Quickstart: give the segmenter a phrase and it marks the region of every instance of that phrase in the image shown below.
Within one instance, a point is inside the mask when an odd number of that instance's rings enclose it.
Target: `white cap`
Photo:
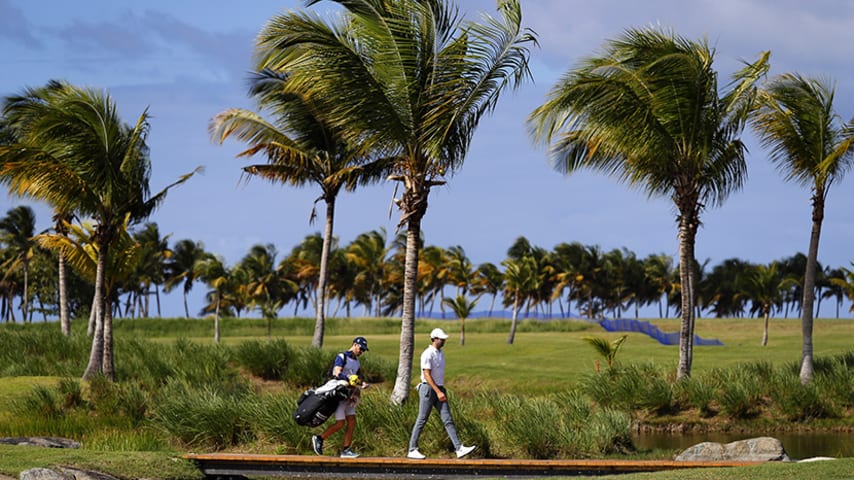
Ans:
[[[430,336],[431,339],[436,338],[443,339],[447,339],[448,335],[440,328],[436,328],[431,331]]]

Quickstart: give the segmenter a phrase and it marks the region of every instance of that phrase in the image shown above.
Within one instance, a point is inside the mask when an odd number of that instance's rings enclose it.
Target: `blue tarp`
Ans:
[[[679,345],[679,332],[665,333],[656,326],[647,321],[642,321],[634,319],[612,319],[590,320],[581,317],[575,314],[546,314],[535,312],[518,312],[518,319],[525,319],[550,320],[570,319],[586,320],[598,323],[607,331],[614,332],[639,332],[647,335],[664,345]],[[467,318],[471,319],[486,318],[512,318],[512,311],[498,310],[492,312],[486,311],[472,312]],[[451,311],[443,312],[416,312],[416,318],[455,320],[457,316]],[[703,339],[695,334],[694,339],[694,345],[701,346],[720,346],[724,344],[719,339]]]
[[[664,333],[656,326],[651,324],[647,321],[641,321],[634,319],[604,319],[599,322],[602,327],[606,330],[612,332],[622,331],[623,332],[638,332],[646,334],[664,345],[678,345],[680,338],[680,332]],[[719,346],[724,344],[720,340],[716,339],[704,339],[696,335],[694,337],[694,345],[709,346]]]

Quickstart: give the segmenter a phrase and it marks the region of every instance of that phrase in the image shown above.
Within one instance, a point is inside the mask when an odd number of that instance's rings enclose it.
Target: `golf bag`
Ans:
[[[331,380],[322,386],[312,390],[311,389],[304,392],[297,401],[297,408],[293,415],[295,422],[300,425],[312,427],[318,426],[324,423],[335,411],[340,401],[349,399],[351,391],[347,381],[341,380]]]

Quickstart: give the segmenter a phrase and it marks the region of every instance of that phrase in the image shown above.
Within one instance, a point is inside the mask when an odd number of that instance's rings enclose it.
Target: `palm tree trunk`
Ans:
[[[22,314],[22,323],[31,323],[28,316],[29,305],[28,270],[28,262],[25,257],[22,264],[23,276],[23,290],[21,306]]]
[[[112,313],[111,297],[110,292],[105,290],[104,294],[103,337],[102,371],[106,378],[111,381],[115,381],[115,370],[113,350]]]
[[[328,259],[330,253],[333,233],[334,212],[335,204],[334,197],[327,195],[326,202],[326,221],[321,254],[319,275],[317,291],[318,299],[316,309],[316,322],[312,342],[312,347],[321,348],[323,344],[325,325],[325,317],[327,281]]]
[[[517,289],[514,300],[512,316],[511,327],[509,335],[506,343],[512,345],[515,339],[515,335],[517,326],[518,319],[519,301],[519,292]]]
[[[160,294],[159,285],[155,284],[155,295],[157,310],[157,314],[158,318],[162,317],[161,309]]]
[[[801,315],[803,340],[802,355],[802,360],[799,377],[802,384],[807,384],[811,382],[813,377],[813,344],[812,340],[813,324],[813,312],[815,277],[820,236],[824,213],[824,190],[818,188],[813,198],[812,227],[804,279],[802,308]]]
[[[770,309],[766,308],[764,318],[764,326],[762,342],[763,347],[767,346],[768,336]]]
[[[104,346],[104,326],[103,317],[101,313],[104,309],[104,297],[103,292],[106,258],[106,253],[103,247],[98,252],[98,261],[96,269],[95,290],[92,315],[90,318],[90,328],[92,322],[91,320],[94,316],[94,327],[92,337],[92,343],[89,361],[82,378],[85,380],[89,380],[97,374],[102,372],[102,366]]]
[[[59,297],[59,304],[61,332],[65,336],[70,336],[71,323],[69,318],[67,292],[67,284],[65,264],[64,255],[60,252],[58,256]]]
[[[693,354],[694,330],[694,269],[695,257],[694,253],[696,233],[698,224],[695,206],[688,209],[680,209],[681,213],[679,223],[680,273],[681,291],[681,312],[680,347],[679,362],[677,372],[677,380],[689,377],[691,373]]]
[[[185,318],[190,319],[189,312],[187,298],[187,291],[188,290],[184,289],[183,294],[183,304],[185,312]]]
[[[405,258],[403,306],[399,357],[396,381],[390,399],[395,405],[401,405],[408,399],[410,387],[414,346],[415,305],[417,290],[418,253],[419,245],[421,213],[416,211],[412,213],[407,223],[407,240]]]
[[[215,319],[215,326],[214,324],[215,329],[214,340],[216,344],[219,344],[221,339],[220,330],[220,315],[221,295],[217,292],[216,296]]]

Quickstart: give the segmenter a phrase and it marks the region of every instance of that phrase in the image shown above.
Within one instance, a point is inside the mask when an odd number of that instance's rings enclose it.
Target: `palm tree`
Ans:
[[[854,268],[850,269],[841,266],[840,271],[840,278],[831,278],[830,282],[835,286],[839,288],[852,304],[849,310],[854,313]],[[851,262],[851,266],[854,267],[854,262]]]
[[[693,273],[695,238],[704,206],[722,204],[730,192],[740,189],[746,176],[745,148],[739,137],[755,97],[755,84],[768,68],[768,52],[735,74],[729,91],[719,97],[716,71],[712,67],[714,52],[705,41],[690,41],[670,32],[631,29],[607,44],[603,55],[589,58],[564,76],[552,90],[546,102],[530,114],[529,123],[535,140],[551,144],[551,154],[556,170],[568,174],[584,168],[594,169],[617,177],[634,187],[644,188],[650,196],[661,196],[673,199],[678,215],[682,297],[679,364],[677,374],[680,379],[690,375],[693,355],[694,307],[694,278]]]
[[[368,151],[379,152],[393,160],[393,174],[388,178],[403,184],[403,194],[395,200],[402,213],[399,226],[406,229],[407,239],[400,348],[397,377],[390,399],[399,405],[409,397],[414,345],[415,303],[420,229],[430,191],[462,167],[472,137],[481,117],[494,108],[503,90],[515,87],[529,76],[527,43],[535,42],[535,36],[521,28],[521,8],[518,0],[501,1],[499,18],[482,16],[482,23],[462,21],[458,9],[445,0],[399,0],[390,2],[373,0],[331,0],[345,9],[336,23],[325,23],[318,16],[292,12],[275,17],[260,34],[259,66],[289,73],[293,89],[307,93],[345,135]],[[307,0],[306,5],[315,5],[322,0]]]
[[[270,122],[259,114],[245,109],[229,109],[216,116],[209,127],[215,141],[221,143],[231,136],[249,144],[250,148],[240,153],[237,157],[248,157],[260,152],[266,155],[268,163],[244,167],[244,172],[251,176],[258,176],[273,182],[298,186],[314,184],[320,187],[321,195],[314,203],[323,200],[326,205],[326,219],[317,279],[316,321],[312,345],[320,349],[323,343],[328,275],[328,262],[333,240],[333,230],[336,198],[343,187],[351,192],[358,186],[377,182],[387,174],[385,159],[371,161],[352,143],[345,138],[342,133],[306,93],[294,91],[290,88],[288,75],[262,67],[253,80],[250,93],[257,101],[260,109],[274,118]],[[310,224],[316,215],[312,208]]]
[[[505,269],[504,274],[504,291],[503,296],[505,305],[512,304],[513,309],[512,314],[511,327],[506,343],[513,344],[518,323],[518,311],[527,299],[527,294],[531,289],[531,285],[535,284],[536,266],[534,259],[530,256],[526,256],[521,258],[516,258],[510,257],[501,262]]]
[[[823,294],[823,297],[829,299],[834,299],[836,307],[835,310],[835,318],[840,319],[840,311],[839,311],[843,301],[845,293],[842,287],[836,281],[844,281],[845,276],[843,268],[837,268],[831,269],[829,266],[825,274],[827,281],[826,289]]]
[[[381,315],[382,284],[384,276],[386,258],[390,250],[386,247],[387,237],[385,228],[375,230],[361,234],[346,248],[345,258],[353,264],[357,272],[354,283],[359,291],[363,292],[361,302],[365,307],[366,316],[371,311],[371,307],[375,305],[376,317]]]
[[[95,240],[99,256],[94,299],[97,323],[88,365],[83,377],[87,379],[100,372],[114,380],[114,371],[111,316],[105,311],[104,270],[110,247],[117,239],[124,225],[137,223],[147,218],[164,199],[169,189],[187,180],[192,174],[187,174],[155,195],[150,195],[151,164],[146,139],[149,127],[147,111],[143,112],[133,126],[122,123],[115,104],[107,93],[91,89],[84,89],[60,82],[52,82],[42,89],[29,89],[22,95],[5,99],[4,114],[15,128],[18,143],[0,147],[0,179],[18,194],[44,200],[62,211],[91,217],[96,221]]]
[[[669,316],[669,303],[665,305],[664,313],[662,312],[661,301],[662,296],[667,302],[668,296],[674,287],[672,280],[674,276],[673,260],[671,256],[663,254],[650,254],[644,261],[646,275],[652,283],[657,294],[659,314],[659,318],[664,318],[665,314]]]
[[[491,317],[494,309],[494,303],[498,294],[502,291],[504,284],[504,274],[494,263],[486,262],[479,265],[474,273],[474,277],[471,289],[472,293],[479,296],[483,294],[488,294],[492,296],[488,313]]]
[[[141,317],[150,317],[149,299],[152,285],[154,288],[154,293],[157,306],[157,317],[161,316],[160,294],[159,290],[164,281],[167,262],[172,253],[168,245],[169,235],[161,236],[158,225],[151,222],[145,224],[143,228],[132,235],[139,244],[141,249],[140,261],[137,266],[136,278],[133,279],[133,285],[128,286],[133,289],[132,294],[137,294],[137,300],[140,307],[139,312]]]
[[[581,339],[591,345],[606,361],[609,370],[613,369],[617,353],[628,336],[628,333],[621,336],[610,342],[602,337],[590,336],[581,337],[583,338]],[[598,370],[598,360],[597,362],[597,372]]]
[[[213,298],[214,310],[214,342],[218,344],[221,339],[220,315],[224,298],[229,288],[232,277],[231,272],[226,266],[222,258],[209,253],[204,253],[195,262],[192,268],[194,277],[205,283],[212,289],[211,294]]]
[[[828,192],[834,182],[840,181],[854,159],[854,121],[844,124],[833,108],[835,88],[823,80],[804,77],[797,74],[785,74],[775,78],[763,89],[753,125],[763,145],[770,150],[771,159],[789,180],[811,188],[812,226],[803,285],[803,301],[801,315],[803,341],[800,379],[805,385],[813,380],[813,351],[812,336],[818,249]]]
[[[36,243],[33,239],[35,232],[35,214],[31,207],[22,205],[9,210],[4,218],[0,218],[0,244],[5,244],[9,257],[3,265],[5,273],[4,278],[20,268],[23,276],[23,288],[21,302],[22,321],[27,323],[30,319],[29,314],[29,264],[34,254],[34,248]]]
[[[169,292],[179,285],[183,286],[182,287],[183,304],[186,318],[190,318],[187,298],[196,280],[196,263],[207,256],[203,243],[189,239],[182,239],[176,243],[166,264],[166,273],[164,287],[164,292]]]
[[[767,346],[769,325],[769,319],[772,311],[782,303],[782,277],[778,269],[779,265],[776,261],[766,265],[760,264],[746,270],[738,283],[742,285],[742,295],[753,302],[754,306],[753,310],[763,316],[764,320],[763,336],[761,343],[763,347]]]
[[[446,256],[449,284],[455,287],[458,295],[463,295],[467,294],[474,279],[474,273],[472,263],[465,253],[462,246],[457,245],[451,247],[446,250]]]
[[[458,294],[456,297],[443,299],[443,303],[452,309],[458,319],[460,319],[460,346],[465,345],[465,321],[472,312],[478,302],[477,298],[470,300],[463,294]]]

